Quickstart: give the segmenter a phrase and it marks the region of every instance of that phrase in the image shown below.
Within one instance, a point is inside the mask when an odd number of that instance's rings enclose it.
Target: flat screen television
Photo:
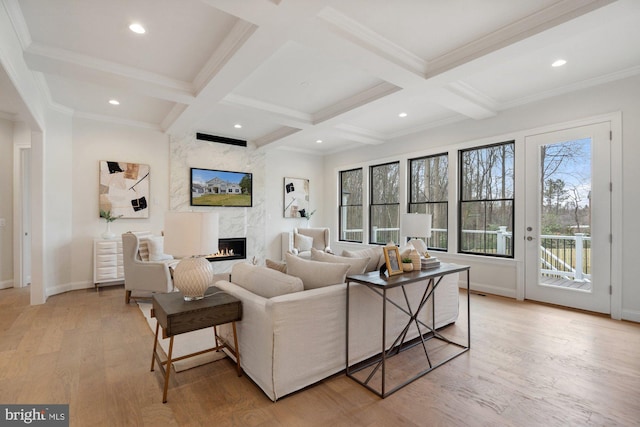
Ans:
[[[195,168],[191,168],[190,173],[191,195],[190,202],[191,206],[246,207],[252,207],[252,173]]]

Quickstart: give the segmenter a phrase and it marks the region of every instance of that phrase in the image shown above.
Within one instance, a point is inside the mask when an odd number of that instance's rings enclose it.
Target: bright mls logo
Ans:
[[[69,405],[58,405],[0,405],[0,425],[5,426],[31,425],[38,426],[50,426],[54,427],[69,426]]]

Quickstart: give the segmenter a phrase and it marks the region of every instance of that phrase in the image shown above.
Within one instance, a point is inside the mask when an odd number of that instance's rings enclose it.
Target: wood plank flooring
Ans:
[[[29,288],[0,290],[0,404],[70,403],[70,425],[76,426],[498,426],[640,426],[640,325],[573,310],[491,296],[471,295],[472,350],[383,400],[341,374],[273,403],[245,376],[237,378],[233,363],[228,359],[172,375],[167,404],[162,404],[162,379],[159,372],[149,372],[154,336],[135,304],[124,305],[124,288],[115,286],[58,294],[41,306],[29,306]]]

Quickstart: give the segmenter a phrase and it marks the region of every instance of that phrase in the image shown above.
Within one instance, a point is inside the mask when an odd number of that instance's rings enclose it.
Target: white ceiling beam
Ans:
[[[92,83],[102,86],[107,86],[129,90],[165,100],[187,104],[194,100],[193,88],[190,83],[177,80],[131,67],[65,50],[32,43],[24,53],[25,61],[32,70]]]

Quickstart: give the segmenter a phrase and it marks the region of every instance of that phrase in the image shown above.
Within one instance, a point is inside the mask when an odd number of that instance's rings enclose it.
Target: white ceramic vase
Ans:
[[[104,233],[101,234],[102,238],[107,240],[114,239],[115,237],[115,233],[111,232],[110,226],[111,222],[107,221],[106,224],[106,229]]]

